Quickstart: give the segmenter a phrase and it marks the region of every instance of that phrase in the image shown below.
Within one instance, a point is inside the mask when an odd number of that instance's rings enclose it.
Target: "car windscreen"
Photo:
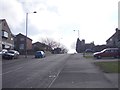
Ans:
[[[36,56],[37,55],[41,54],[41,52],[36,52]]]
[[[14,54],[14,52],[10,51],[7,52],[10,53]]]

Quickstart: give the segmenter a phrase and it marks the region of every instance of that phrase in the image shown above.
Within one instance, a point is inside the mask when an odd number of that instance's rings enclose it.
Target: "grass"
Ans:
[[[108,73],[120,73],[120,65],[119,67],[120,63],[120,60],[119,62],[117,61],[113,61],[109,62],[95,62],[95,65],[99,66],[103,71],[103,72]]]

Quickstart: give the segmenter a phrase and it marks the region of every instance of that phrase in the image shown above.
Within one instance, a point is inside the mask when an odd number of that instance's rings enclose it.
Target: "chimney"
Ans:
[[[85,42],[85,39],[82,39],[82,43],[84,46]]]
[[[119,29],[118,28],[114,29],[116,30],[117,33]]]

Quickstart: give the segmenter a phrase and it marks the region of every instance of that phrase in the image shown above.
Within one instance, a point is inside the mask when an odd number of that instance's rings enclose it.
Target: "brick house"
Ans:
[[[106,39],[106,43],[107,47],[120,47],[120,31],[117,27],[116,30],[116,31],[107,41]]]
[[[5,19],[0,19],[0,24],[2,28],[1,31],[2,40],[0,40],[0,41],[2,45],[2,49],[14,49],[14,36],[11,31]]]
[[[36,42],[32,44],[32,47],[34,51],[39,51],[40,50],[47,51],[51,51],[53,49],[51,47],[43,43],[39,42]]]
[[[26,46],[26,36],[20,33],[16,35],[14,39],[15,46],[15,50],[19,51],[20,53],[25,54]],[[32,50],[32,38],[31,40],[28,36],[27,38],[27,51]]]

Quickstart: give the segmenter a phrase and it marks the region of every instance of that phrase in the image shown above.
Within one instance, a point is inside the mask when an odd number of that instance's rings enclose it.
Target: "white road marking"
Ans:
[[[18,70],[24,67],[20,67],[14,70],[9,71],[1,74],[0,75],[2,75],[13,72]],[[40,62],[39,60],[38,62],[32,63],[35,64],[36,64]]]
[[[62,70],[62,68],[57,74],[55,78],[54,76],[54,79],[48,87],[49,88],[50,88],[59,75]]]
[[[11,70],[7,72],[0,74],[1,75],[2,75],[13,72],[18,70],[24,67],[20,67],[14,70]]]
[[[65,61],[63,67],[61,68],[57,74],[58,75],[53,75],[55,76],[53,80],[49,85],[47,88],[50,88],[55,81],[58,77],[59,75],[62,71],[66,63],[65,62],[68,62],[66,61]]]

